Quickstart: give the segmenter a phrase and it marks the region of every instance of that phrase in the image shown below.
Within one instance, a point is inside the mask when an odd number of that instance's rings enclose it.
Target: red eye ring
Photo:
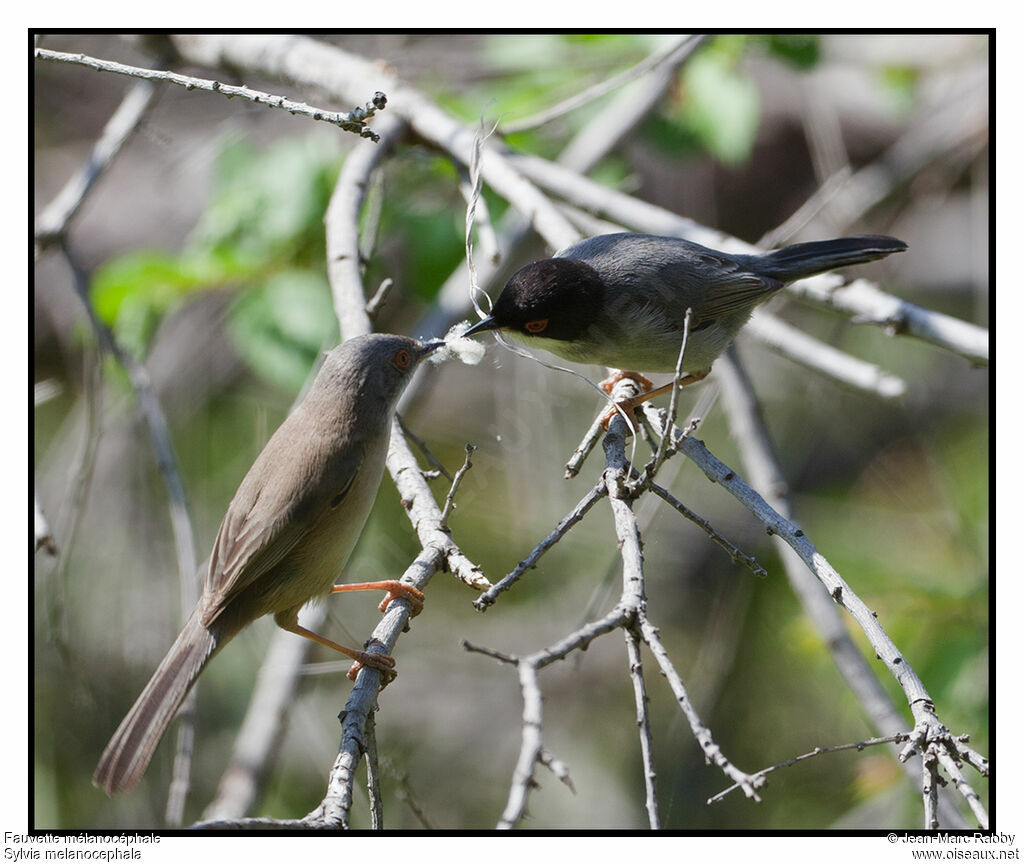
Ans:
[[[393,363],[399,370],[405,370],[409,368],[412,360],[410,352],[406,349],[403,348],[396,351],[393,357]]]
[[[524,326],[524,330],[530,333],[539,333],[545,330],[548,325],[549,321],[546,317],[545,319],[539,319],[526,322]]]

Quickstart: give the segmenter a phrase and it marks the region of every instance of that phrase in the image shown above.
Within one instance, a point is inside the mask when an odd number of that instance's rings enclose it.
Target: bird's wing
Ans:
[[[694,255],[689,265],[693,270],[698,281],[706,286],[702,299],[696,303],[694,309],[695,325],[735,312],[748,310],[781,288],[785,284],[773,278],[756,275],[730,256],[699,253]]]
[[[206,576],[204,625],[208,626],[239,593],[273,568],[301,541],[319,515],[328,507],[336,507],[350,491],[362,462],[362,447],[352,446],[332,452],[330,466],[320,464],[328,449],[318,448],[308,439],[296,439],[282,426],[261,453],[240,486],[219,529]],[[305,471],[297,477],[296,466],[305,466]]]

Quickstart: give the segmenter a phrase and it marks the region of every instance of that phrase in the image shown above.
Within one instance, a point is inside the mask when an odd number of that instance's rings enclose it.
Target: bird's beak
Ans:
[[[445,340],[432,340],[422,344],[423,356],[425,357],[445,345]]]
[[[495,320],[493,316],[487,316],[464,332],[461,336],[466,337],[476,333],[499,329],[500,325]]]

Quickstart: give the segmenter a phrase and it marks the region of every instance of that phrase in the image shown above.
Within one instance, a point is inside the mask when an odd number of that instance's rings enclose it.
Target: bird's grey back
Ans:
[[[585,262],[598,271],[606,285],[619,287],[641,286],[648,291],[657,291],[664,300],[680,299],[672,296],[683,293],[687,304],[699,304],[708,290],[718,285],[731,283],[747,270],[739,258],[713,250],[685,239],[632,233],[614,233],[588,238],[558,253],[557,257],[571,258]]]

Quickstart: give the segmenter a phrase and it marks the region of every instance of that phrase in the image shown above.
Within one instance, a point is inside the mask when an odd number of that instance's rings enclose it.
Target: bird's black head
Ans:
[[[535,262],[523,267],[509,279],[488,317],[474,325],[466,334],[498,329],[506,329],[525,336],[564,341],[576,340],[598,317],[604,294],[604,284],[595,270],[583,262],[566,258],[552,258]]]

